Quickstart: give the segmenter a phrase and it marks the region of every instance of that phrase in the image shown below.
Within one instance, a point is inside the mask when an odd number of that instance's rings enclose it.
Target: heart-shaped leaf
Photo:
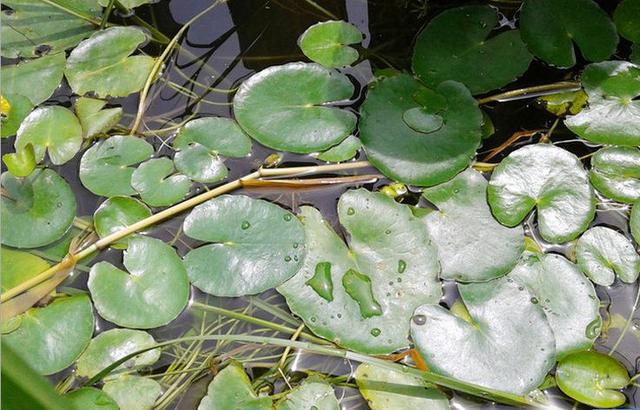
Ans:
[[[443,125],[443,118],[437,114],[430,114],[424,107],[415,107],[404,112],[403,119],[406,124],[415,131],[427,134],[439,130]]]
[[[76,212],[76,202],[73,192],[65,180],[54,171],[50,169],[36,169],[27,178],[17,178],[6,171],[1,177],[1,184],[5,191],[2,196],[0,209],[1,215],[1,239],[3,244],[19,248],[32,248],[47,245],[62,237],[73,222]]]
[[[204,292],[218,296],[238,296],[258,293],[282,284],[299,270],[305,256],[305,238],[303,228],[298,219],[291,213],[272,203],[239,195],[224,195],[197,206],[184,221],[183,230],[186,235],[197,240],[211,242],[189,252],[183,259],[191,282]]]
[[[367,97],[361,109],[360,136],[369,160],[377,168],[389,178],[406,183],[424,186],[436,185],[450,179],[469,165],[480,142],[481,137],[482,115],[476,101],[462,84],[450,81],[444,82],[433,90],[423,88],[417,80],[405,73],[378,80],[369,86]],[[416,131],[407,124],[404,119],[405,112],[422,105],[432,114],[438,114],[443,120],[444,125],[439,129],[427,134]],[[416,93],[420,94],[419,102],[413,99]]]
[[[92,92],[99,97],[123,97],[141,90],[155,62],[154,58],[144,55],[130,56],[139,46],[147,40],[147,35],[141,30],[135,27],[116,26],[99,31],[94,34],[88,39],[81,42],[70,54],[66,62],[65,75],[74,92],[81,95]]]
[[[522,227],[508,228],[500,224],[494,219],[486,202],[487,181],[481,174],[471,169],[467,169],[451,180],[435,187],[424,189],[423,196],[438,207],[422,219],[437,249],[442,270],[440,274],[440,278],[467,282],[474,282],[490,280],[505,275],[514,267],[524,248],[524,233]]]
[[[454,315],[439,305],[425,305],[416,309],[411,326],[411,336],[431,371],[490,388],[521,395],[529,392],[539,385],[555,362],[555,344],[554,335],[541,306],[531,301],[533,297],[524,287],[503,277],[489,282],[458,285],[459,292],[470,316],[468,321]]]
[[[113,197],[102,203],[94,213],[94,222],[95,230],[101,238],[118,231],[152,215],[151,211],[145,204],[134,198],[121,196]],[[126,238],[117,242],[112,246],[116,248],[121,248],[126,247],[127,240]]]
[[[52,163],[56,165],[64,164],[73,158],[80,148],[83,140],[82,128],[78,119],[71,111],[61,106],[43,106],[35,109],[25,118],[17,131],[17,137],[15,143],[16,151],[24,149],[27,144],[32,144],[34,148],[35,159],[38,163],[42,162],[47,151]]]
[[[582,85],[588,96],[588,106],[574,116],[568,117],[565,121],[565,125],[580,137],[592,142],[603,144],[640,146],[640,103],[637,99],[640,94],[640,66],[622,61],[608,61],[603,63],[591,64],[585,69],[582,76]]]
[[[27,97],[17,94],[6,94],[1,97],[8,106],[6,111],[3,104],[0,133],[1,131],[1,137],[4,138],[15,135],[19,127],[22,122],[34,108],[31,102]]]
[[[268,397],[258,397],[252,387],[251,382],[241,366],[238,362],[233,361],[215,376],[208,387],[207,394],[202,400],[198,406],[198,410],[225,410],[233,408],[247,410],[268,410],[272,409],[272,400]]]
[[[94,194],[107,197],[136,195],[136,191],[131,186],[131,178],[135,168],[129,166],[134,165],[146,160],[152,156],[154,151],[153,146],[143,139],[133,136],[123,136],[117,135],[96,143],[87,150],[83,155],[80,162],[79,175],[82,184]]]
[[[142,200],[147,204],[154,207],[169,206],[181,201],[189,192],[192,184],[188,177],[182,174],[174,173],[175,169],[172,159],[167,158],[153,158],[139,165],[133,172],[131,176],[131,186],[139,193]]]
[[[31,174],[37,165],[33,145],[30,143],[16,152],[2,155],[2,160],[11,174],[17,177],[26,177]]]
[[[242,83],[233,100],[234,113],[239,124],[250,136],[262,144],[270,148],[298,153],[309,153],[325,150],[339,143],[352,132],[356,124],[356,116],[352,113],[330,105],[349,99],[354,92],[354,86],[346,76],[336,71],[332,71],[317,64],[296,62],[268,68],[254,75]]]
[[[419,409],[442,410],[450,409],[449,401],[446,395],[439,390],[425,385],[424,381],[417,377],[399,372],[389,370],[366,363],[358,365],[354,376],[361,394],[365,398],[370,409],[375,410],[415,410]]]
[[[640,257],[629,239],[620,233],[610,228],[597,226],[590,229],[581,236],[577,242],[575,251],[577,263],[581,270],[595,283],[604,286],[610,286],[614,281],[616,276],[625,283],[634,283],[640,274]]]
[[[533,54],[550,64],[562,68],[572,67],[576,62],[576,53],[574,49],[574,43],[579,47],[581,55],[589,61],[601,61],[606,59],[614,53],[618,42],[615,26],[606,13],[593,0],[525,0],[521,9],[520,24],[522,38]]]
[[[337,145],[319,154],[318,159],[329,162],[340,162],[352,159],[358,152],[362,145],[360,141],[356,136],[350,135]]]
[[[629,222],[630,230],[636,242],[636,244],[640,244],[640,200],[633,205],[630,213],[630,217]]]
[[[582,403],[598,408],[612,408],[622,406],[626,401],[625,395],[619,390],[627,386],[630,381],[627,371],[622,365],[613,358],[604,354],[592,351],[584,351],[574,353],[560,361],[556,370],[556,381],[560,389],[570,397]]]
[[[123,327],[147,329],[162,326],[172,321],[182,312],[188,301],[190,290],[187,276],[182,262],[172,247],[157,239],[141,236],[129,238],[128,248],[124,253],[123,263],[129,272],[125,272],[106,262],[99,262],[93,266],[89,275],[88,286],[97,311],[105,319]]]
[[[160,384],[153,379],[137,376],[123,375],[114,380],[106,382],[103,387],[103,391],[115,400],[120,410],[152,410],[155,402],[162,393],[162,388]]]
[[[152,336],[146,332],[138,330],[124,329],[111,329],[101,333],[91,340],[87,348],[78,359],[76,363],[76,373],[78,376],[91,378],[107,367],[125,356],[145,348],[153,346],[156,342]],[[119,371],[130,370],[144,366],[150,365],[158,361],[160,354],[160,350],[150,350],[139,355],[127,361],[117,368],[113,370],[111,374]]]
[[[92,98],[80,97],[75,104],[75,111],[81,124],[85,138],[90,138],[104,132],[108,131],[119,122],[123,112],[121,107],[103,109],[107,101]]]
[[[633,203],[640,198],[640,149],[629,147],[607,147],[597,151],[591,160],[592,167],[590,171],[590,180],[593,186],[600,192],[607,197],[620,202]]]
[[[340,406],[331,385],[324,381],[318,378],[310,377],[298,386],[287,393],[285,397],[278,401],[275,405],[275,410],[298,410],[302,409],[325,410],[339,410]]]
[[[101,390],[91,387],[84,387],[65,394],[65,396],[72,405],[74,409],[81,410],[120,410],[117,403],[107,394]]]
[[[5,97],[8,95],[21,95],[29,99],[32,105],[35,106],[47,100],[61,83],[63,75],[65,63],[65,57],[64,53],[58,53],[31,60],[21,62],[15,65],[3,65],[1,69],[2,85],[2,92]]]
[[[360,43],[363,38],[362,33],[354,26],[344,21],[324,21],[311,26],[298,38],[298,43],[303,52],[309,59],[326,67],[331,68],[349,66],[357,60],[359,55],[357,51],[348,45]]]
[[[348,247],[314,207],[301,207],[301,215],[307,240],[307,256],[301,269],[295,276],[276,289],[285,296],[292,312],[299,316],[314,333],[349,349],[370,354],[385,354],[408,346],[409,321],[414,309],[419,305],[438,302],[442,294],[441,285],[437,278],[439,269],[435,247],[431,243],[421,222],[413,216],[408,207],[397,203],[385,195],[360,189],[348,191],[341,196],[338,205],[339,220],[346,230],[350,239]]]
[[[39,308],[33,308],[21,315],[20,326],[14,331],[2,336],[2,343],[5,343],[17,352],[35,370],[41,374],[46,375],[52,374],[64,369],[73,363],[90,342],[93,333],[94,319],[90,300],[85,294],[55,299],[49,306]]]
[[[465,84],[473,94],[481,94],[501,87],[515,80],[526,71],[533,58],[522,41],[518,30],[505,31],[490,38],[489,35],[498,23],[498,11],[492,7],[479,5],[460,7],[446,10],[431,20],[417,38],[412,61],[413,70],[428,87],[435,87],[445,80],[454,80]]]
[[[543,238],[549,242],[562,243],[574,239],[587,228],[595,213],[595,200],[593,191],[588,180],[588,175],[579,159],[570,152],[552,145],[536,144],[523,147],[513,152],[496,167],[491,177],[488,189],[488,201],[497,220],[507,226],[515,226],[521,223],[534,207],[537,209],[538,230]]]
[[[640,21],[640,0],[622,0],[616,8],[613,18],[619,33],[621,36],[634,43],[640,43],[640,26],[637,21]]]

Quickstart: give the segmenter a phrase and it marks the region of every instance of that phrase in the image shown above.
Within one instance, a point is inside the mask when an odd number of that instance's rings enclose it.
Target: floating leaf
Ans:
[[[577,115],[569,117],[565,120],[565,125],[580,137],[592,142],[604,144],[640,146],[640,101],[636,99],[640,94],[640,66],[622,61],[608,61],[587,66],[582,75],[582,85],[588,96],[588,107],[583,109]]]
[[[429,235],[433,240],[437,249],[442,270],[440,274],[440,278],[465,282],[474,282],[490,280],[506,274],[514,267],[524,248],[524,233],[522,227],[508,228],[496,222],[486,201],[487,182],[481,174],[471,169],[467,169],[450,181],[425,190],[423,194],[427,200],[436,205],[437,209],[423,218]]]
[[[458,289],[472,321],[468,322],[437,305],[427,305],[417,308],[411,324],[411,335],[431,371],[490,388],[521,395],[529,392],[539,385],[555,362],[555,344],[554,335],[540,305],[531,302],[533,295],[517,283],[501,278],[489,282],[458,285]]]
[[[60,7],[38,0],[3,0],[3,6],[8,6],[12,10],[3,10],[1,20],[2,56],[12,58],[28,58],[57,53],[74,46],[83,39],[89,36],[95,29],[95,25],[77,16],[82,15],[92,19],[100,15],[101,9],[94,0],[57,0],[56,2]],[[72,10],[73,14],[62,9]]]
[[[305,240],[303,228],[298,219],[291,213],[274,204],[240,195],[224,195],[197,206],[185,220],[183,227],[185,234],[194,239],[213,243],[206,244],[189,252],[183,259],[191,282],[204,292],[218,296],[238,296],[259,293],[279,285],[288,279],[298,271],[305,257]]]
[[[556,370],[556,381],[560,389],[570,397],[582,403],[598,408],[610,408],[622,406],[626,401],[625,395],[618,390],[625,388],[629,384],[630,379],[626,369],[612,357],[604,354],[592,351],[583,351],[572,354],[560,361]]]
[[[635,283],[640,273],[640,256],[635,250],[630,240],[620,233],[610,228],[597,226],[590,229],[581,236],[576,245],[576,258],[578,266],[596,284],[609,287],[614,281],[616,276],[625,283]]]
[[[65,58],[64,53],[59,53],[28,61],[24,61],[14,65],[3,65],[1,69],[2,85],[2,91],[4,96],[11,95],[20,95],[28,98],[34,107],[50,98],[61,82],[63,75],[65,63]]]
[[[100,205],[94,214],[94,222],[95,230],[101,238],[118,231],[152,215],[151,210],[145,205],[137,199],[123,196],[116,196],[108,199]],[[126,238],[117,242],[112,246],[117,248],[126,247],[127,241]]]
[[[26,97],[16,94],[6,94],[1,97],[8,105],[8,111],[3,109],[2,114],[1,126],[0,130],[2,139],[4,138],[15,135],[20,125],[32,110],[33,106],[30,100]],[[3,78],[3,88],[4,86],[4,77]],[[4,76],[4,71],[1,75]]]
[[[160,384],[153,379],[137,376],[123,375],[114,380],[106,382],[103,387],[103,391],[116,401],[120,410],[150,410],[154,407],[154,403],[162,393],[162,388]]]
[[[286,299],[291,311],[302,318],[307,326],[316,334],[352,350],[372,354],[386,354],[408,346],[409,321],[414,309],[419,305],[438,302],[442,294],[437,276],[439,269],[435,247],[431,243],[421,222],[414,217],[408,207],[397,203],[385,195],[360,189],[348,191],[341,196],[338,205],[339,219],[350,239],[348,247],[314,207],[301,207],[301,215],[307,240],[307,256],[301,269],[295,276],[277,289]],[[316,278],[326,268],[331,276],[321,275],[325,282],[332,281],[332,298],[326,298],[327,293]]]
[[[16,151],[24,149],[27,144],[32,144],[34,148],[35,159],[38,163],[42,162],[47,151],[52,163],[56,165],[64,164],[73,158],[80,148],[82,141],[82,128],[76,116],[69,110],[61,106],[46,106],[37,108],[28,115],[23,121],[17,132],[17,137],[15,143]]]
[[[336,71],[332,71],[317,64],[296,62],[268,68],[254,75],[242,83],[233,100],[234,113],[239,124],[250,136],[262,144],[270,148],[298,153],[309,153],[325,150],[337,144],[351,134],[356,124],[356,116],[350,112],[330,105],[350,98],[354,92],[354,86],[346,76]]]
[[[141,5],[152,3],[153,3],[153,0],[121,0],[119,3],[123,6],[128,9],[132,9]],[[98,2],[101,6],[106,7],[108,6],[109,2],[109,0],[98,0]]]
[[[357,154],[362,145],[360,141],[356,136],[350,135],[337,145],[319,154],[318,159],[329,162],[338,162],[350,160]]]
[[[104,369],[123,357],[142,349],[153,346],[156,342],[152,336],[146,332],[138,330],[124,329],[111,329],[101,333],[91,340],[87,348],[78,359],[76,363],[77,368],[76,373],[78,376],[92,378]],[[112,371],[115,372],[133,369],[153,364],[160,358],[160,351],[156,349],[145,352],[131,359]]]
[[[133,172],[131,178],[131,186],[139,193],[142,200],[147,204],[154,207],[169,206],[181,201],[189,192],[192,184],[187,176],[180,174],[174,174],[174,165],[172,160],[168,158],[153,158],[139,165]]]
[[[85,138],[89,138],[108,131],[119,122],[123,112],[121,107],[103,109],[107,102],[103,100],[81,97],[75,102],[75,110],[82,127]]]
[[[272,400],[268,397],[258,397],[252,387],[251,382],[241,366],[238,362],[233,361],[216,375],[208,386],[207,395],[203,398],[198,407],[198,410],[226,410],[231,409],[256,410],[272,410]]]
[[[101,390],[91,387],[84,387],[65,394],[65,396],[72,405],[74,409],[81,410],[119,410],[118,404],[107,394]]]
[[[450,81],[444,82],[433,90],[425,89],[412,77],[405,73],[380,80],[370,85],[367,97],[361,109],[360,137],[371,163],[388,177],[406,183],[424,186],[436,185],[450,179],[469,165],[480,142],[481,137],[482,115],[476,101],[462,84]],[[424,107],[427,103],[429,112],[441,116],[445,124],[440,129],[427,134],[415,131],[404,120],[405,112],[420,105]],[[420,104],[414,100],[415,92],[421,93]]]
[[[592,185],[600,192],[607,197],[620,202],[633,203],[640,198],[640,150],[632,147],[608,147],[598,150],[591,160],[592,167],[589,175]]]
[[[415,410],[419,409],[442,410],[451,409],[446,395],[437,389],[425,385],[424,381],[417,377],[399,372],[389,370],[366,363],[362,363],[357,368],[354,376],[361,394],[366,399],[369,406],[372,410]]]
[[[466,6],[446,10],[431,20],[417,38],[412,61],[413,70],[428,87],[435,87],[445,80],[454,80],[465,84],[473,94],[481,94],[501,87],[515,80],[526,71],[533,58],[522,41],[518,30],[509,30],[488,38],[498,23],[498,11],[490,6]]]
[[[555,335],[556,352],[559,357],[578,350],[588,349],[599,334],[602,322],[599,313],[599,300],[593,286],[577,267],[560,255],[550,254],[532,254],[526,253],[519,265],[506,277],[527,288],[532,297],[530,302],[541,306]]]
[[[92,267],[89,277],[88,286],[97,311],[103,318],[120,326],[145,329],[157,327],[167,324],[178,316],[187,304],[190,289],[187,276],[182,262],[172,247],[157,239],[141,236],[129,238],[128,248],[124,253],[123,264],[129,272],[125,272],[106,262],[99,262]]]
[[[70,54],[67,60],[65,74],[70,85],[74,92],[81,95],[92,92],[101,97],[123,97],[141,90],[155,62],[154,58],[144,55],[130,56],[138,47],[147,40],[147,36],[140,28],[117,26],[98,31],[88,39],[81,42]]]
[[[600,61],[605,60],[615,52],[618,40],[614,24],[605,12],[593,0],[525,0],[521,9],[520,24],[522,38],[533,54],[548,63],[561,68],[572,67],[576,62],[576,53],[574,49],[574,42],[579,48],[582,56],[589,61]]]
[[[54,171],[50,169],[37,169],[26,178],[17,178],[7,172],[3,173],[1,177],[2,186],[6,192],[2,194],[1,205],[1,239],[3,244],[19,248],[32,248],[47,245],[62,237],[72,223],[76,212],[76,202],[73,192],[65,180]]]
[[[285,397],[278,401],[275,406],[275,410],[298,410],[302,409],[319,410],[339,410],[340,408],[333,389],[328,383],[322,380],[311,377],[306,379],[298,386],[287,393]]]
[[[637,23],[640,21],[640,0],[625,0],[619,3],[614,13],[613,18],[619,33],[621,36],[634,43],[640,43],[640,24]]]
[[[79,176],[83,185],[94,194],[107,197],[123,195],[122,196],[135,195],[136,191],[131,187],[131,177],[135,169],[129,165],[134,165],[146,160],[151,157],[154,151],[153,146],[143,139],[133,136],[124,136],[118,135],[96,143],[85,152],[80,160]]]
[[[206,183],[211,183],[224,179],[228,173],[226,166],[220,156],[241,158],[248,155],[251,150],[251,139],[244,134],[238,125],[231,119],[218,117],[206,117],[190,121],[180,130],[173,143],[173,147],[178,150],[174,157],[175,165],[178,171],[195,181]]]
[[[361,32],[355,26],[344,21],[324,21],[311,26],[298,38],[298,43],[303,52],[309,59],[326,67],[331,68],[348,66],[355,62],[359,56],[357,50],[348,46],[362,42],[363,36]]]
[[[79,295],[56,299],[46,307],[38,308],[33,308],[21,315],[21,324],[15,331],[2,336],[2,341],[17,352],[35,370],[41,374],[46,375],[52,374],[62,370],[71,365],[87,346],[93,333],[94,319],[90,299],[85,295]]]
[[[36,166],[35,154],[33,146],[30,142],[26,146],[14,153],[10,153],[2,155],[2,160],[11,174],[17,177],[24,177],[28,176],[32,173]]]
[[[583,109],[587,102],[588,98],[587,94],[582,89],[577,91],[572,91],[546,95],[542,96],[537,99],[544,107],[547,111],[559,117],[563,117],[567,115],[574,115],[579,113]]]
[[[562,243],[574,239],[587,228],[595,213],[595,200],[593,191],[589,184],[587,173],[578,158],[570,152],[552,145],[536,144],[523,147],[513,152],[496,167],[491,177],[488,189],[488,201],[497,220],[506,226],[515,226],[521,223],[532,209],[536,208],[538,215],[538,230],[544,239],[551,242]]]
[[[43,259],[27,252],[18,251],[2,247],[0,259],[2,276],[1,287],[2,293],[33,277],[49,268],[49,263]]]
[[[640,200],[634,204],[630,213],[630,217],[629,222],[630,230],[636,242],[636,244],[640,244]]]

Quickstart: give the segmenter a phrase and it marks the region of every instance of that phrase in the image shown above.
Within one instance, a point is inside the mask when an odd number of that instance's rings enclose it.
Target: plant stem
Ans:
[[[579,90],[581,86],[578,82],[562,81],[560,82],[535,86],[508,91],[477,100],[480,105],[495,101],[499,102],[503,102],[520,99],[537,97],[542,95],[546,95]]]
[[[101,30],[105,28],[112,10],[113,9],[115,0],[110,0],[104,12],[101,20],[100,27]]]

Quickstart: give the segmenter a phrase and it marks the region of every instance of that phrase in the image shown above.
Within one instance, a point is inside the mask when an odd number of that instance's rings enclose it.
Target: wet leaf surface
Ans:
[[[304,54],[313,61],[329,68],[349,66],[357,60],[359,55],[356,49],[348,46],[362,42],[363,37],[362,33],[353,25],[344,21],[325,21],[313,25],[306,30],[297,41]]]

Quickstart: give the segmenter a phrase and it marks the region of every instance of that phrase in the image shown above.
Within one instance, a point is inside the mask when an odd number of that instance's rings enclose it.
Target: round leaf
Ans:
[[[102,390],[116,401],[120,410],[150,410],[154,407],[154,403],[162,393],[162,388],[160,384],[153,379],[137,376],[123,375],[112,381],[105,382]]]
[[[434,90],[425,89],[412,77],[406,74],[401,74],[379,80],[369,86],[367,97],[361,109],[360,137],[371,163],[389,178],[406,183],[424,186],[436,185],[450,179],[469,165],[480,142],[481,137],[482,115],[475,100],[462,84],[450,81],[442,83]],[[427,134],[413,130],[404,120],[405,111],[427,104],[433,105],[427,109],[433,114],[438,114],[443,120],[444,124],[440,129]],[[417,92],[426,97],[418,103],[412,98]]]
[[[302,384],[291,390],[287,393],[285,397],[278,401],[275,406],[275,410],[298,410],[302,409],[325,410],[339,410],[340,408],[333,389],[329,384],[319,379],[311,378],[307,378]]]
[[[217,154],[213,153],[206,147],[197,143],[192,143],[186,148],[175,153],[174,160],[175,166],[178,171],[194,181],[205,183],[212,183],[222,180],[227,177],[228,171],[222,159]]]
[[[72,405],[74,409],[79,410],[119,410],[117,403],[108,395],[101,390],[91,387],[84,387],[66,394],[64,395]]]
[[[185,234],[194,239],[213,243],[206,244],[189,252],[183,259],[191,282],[204,292],[218,296],[238,296],[259,293],[279,285],[295,274],[300,268],[305,256],[305,240],[303,228],[298,219],[289,212],[274,204],[240,195],[224,195],[197,206],[185,220],[183,227]]]
[[[192,184],[187,176],[180,174],[174,174],[174,165],[172,160],[168,158],[154,158],[140,164],[138,168],[133,171],[131,178],[131,186],[139,193],[142,200],[147,204],[154,207],[169,206],[181,201],[189,192]]]
[[[152,328],[165,325],[177,317],[186,306],[190,290],[187,276],[182,262],[172,247],[157,239],[141,236],[129,238],[129,247],[124,253],[123,262],[129,273],[125,272],[106,262],[99,262],[92,267],[89,277],[88,286],[97,311],[103,318],[120,326],[135,328]]]
[[[488,189],[488,200],[494,215],[498,221],[507,226],[515,226],[521,223],[535,206],[538,213],[538,228],[542,237],[549,242],[562,243],[574,239],[587,228],[595,213],[595,200],[593,191],[589,183],[587,174],[578,158],[570,152],[552,145],[536,144],[523,147],[513,152],[496,167],[491,177]]]
[[[256,410],[272,410],[272,400],[268,397],[258,397],[252,387],[250,380],[239,363],[232,362],[216,375],[208,386],[207,395],[203,398],[198,407],[198,410],[226,410],[231,409]]]
[[[518,30],[509,30],[489,38],[490,33],[498,23],[498,11],[490,6],[466,6],[446,10],[431,20],[417,38],[412,61],[413,70],[427,86],[434,87],[446,80],[454,80],[465,84],[473,94],[481,94],[501,87],[515,80],[526,71],[531,61],[532,57],[522,41]]]
[[[637,23],[640,21],[640,0],[623,0],[617,7],[614,13],[613,18],[618,30],[619,34],[623,37],[634,43],[640,43],[640,24]]]
[[[605,227],[593,227],[583,234],[578,241],[576,247],[576,259],[579,267],[592,281],[599,285],[606,286],[612,285],[617,275],[624,283],[634,283],[640,274],[640,257],[629,239],[615,230]]]
[[[107,102],[103,100],[81,97],[75,102],[75,110],[82,127],[85,138],[90,138],[108,131],[119,122],[123,112],[121,107],[103,109]]]
[[[338,102],[349,99],[354,92],[354,86],[346,76],[316,64],[298,62],[268,68],[254,75],[242,83],[233,100],[234,112],[239,125],[253,138],[262,144],[270,148],[298,153],[310,153],[327,149],[339,143],[352,132],[356,124],[356,116],[351,112],[330,106],[331,103]]]
[[[133,195],[137,192],[131,187],[131,177],[135,169],[129,166],[134,165],[150,158],[154,151],[153,146],[144,140],[134,136],[122,136],[118,135],[96,143],[87,150],[83,155],[80,162],[79,175],[82,184],[94,194],[107,197],[123,195],[124,196]]]
[[[615,52],[618,40],[614,24],[605,12],[593,0],[525,0],[521,11],[520,24],[522,38],[533,54],[550,64],[562,68],[572,67],[576,62],[576,53],[574,49],[574,43],[579,47],[581,55],[589,61],[601,61],[606,59]]]
[[[414,217],[408,207],[397,203],[385,195],[360,189],[348,191],[341,196],[338,205],[339,219],[350,239],[348,247],[314,207],[301,207],[301,215],[307,240],[307,256],[301,269],[295,276],[277,289],[286,299],[291,311],[301,318],[314,333],[349,349],[370,354],[386,354],[408,346],[409,321],[414,309],[423,304],[437,304],[442,294],[441,285],[437,278],[439,269],[436,252],[421,222]]]
[[[3,65],[1,69],[2,85],[2,91],[4,96],[15,94],[23,96],[29,99],[32,105],[35,106],[47,100],[61,83],[65,64],[65,57],[64,53],[59,53],[32,60],[24,61],[14,65]]]
[[[30,100],[26,97],[16,94],[6,94],[1,97],[9,104],[9,110],[3,113],[0,131],[2,139],[3,138],[15,135],[20,125],[32,110],[33,106]]]
[[[358,59],[358,52],[348,45],[360,43],[363,38],[362,33],[354,26],[344,21],[324,21],[311,26],[299,37],[298,43],[304,54],[313,61],[329,68],[342,67],[350,65]]]
[[[2,336],[2,343],[5,343],[21,355],[24,360],[35,370],[44,375],[56,373],[66,368],[73,363],[89,343],[93,333],[94,319],[90,299],[85,295],[79,295],[56,299],[46,307],[38,308],[33,308],[22,314],[20,326],[14,331]]]
[[[411,334],[419,351],[432,371],[482,386],[521,395],[529,392],[539,385],[555,362],[555,344],[553,332],[540,305],[531,302],[533,296],[523,287],[503,277],[489,282],[459,285],[458,289],[470,316],[469,322],[436,305],[421,306],[415,312],[411,326]]]
[[[318,155],[318,159],[329,162],[338,162],[350,160],[357,154],[362,145],[360,141],[356,136],[350,135],[337,145]]]
[[[522,227],[508,228],[500,224],[494,219],[486,202],[487,181],[481,174],[471,169],[467,169],[450,181],[424,190],[423,196],[438,207],[422,219],[437,249],[442,269],[440,274],[440,278],[465,282],[474,282],[490,280],[505,275],[514,267],[524,248],[524,233]]]
[[[633,203],[640,198],[640,150],[632,147],[607,147],[596,152],[591,161],[592,167],[589,175],[592,185],[600,192],[607,197],[620,202]]]
[[[149,208],[141,202],[136,199],[128,197],[118,196],[110,198],[101,204],[94,214],[94,225],[97,233],[102,238],[108,235],[148,217],[152,214]],[[127,240],[124,239],[117,242],[115,247],[126,247]]]
[[[28,178],[17,178],[7,172],[3,173],[1,177],[2,186],[7,194],[1,197],[1,238],[3,244],[19,248],[32,248],[47,245],[62,237],[73,222],[76,211],[76,201],[72,190],[65,180],[51,169],[36,169]]]

